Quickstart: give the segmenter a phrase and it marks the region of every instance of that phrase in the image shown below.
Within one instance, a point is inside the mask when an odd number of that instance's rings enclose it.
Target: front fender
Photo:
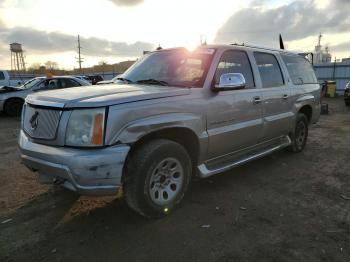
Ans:
[[[120,142],[120,143],[131,144],[137,141],[144,136],[153,132],[168,128],[185,128],[189,129],[196,134],[198,138],[205,136],[205,121],[199,116],[193,114],[187,113],[169,113],[167,114],[162,114],[141,119],[133,121],[129,123],[122,128],[114,135],[109,143],[114,144]]]

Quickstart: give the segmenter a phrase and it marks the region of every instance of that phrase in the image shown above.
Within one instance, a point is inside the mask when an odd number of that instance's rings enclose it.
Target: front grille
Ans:
[[[33,138],[50,140],[55,138],[56,132],[59,122],[62,111],[58,110],[31,107],[28,103],[24,108],[24,112],[23,127],[24,131],[31,137]]]

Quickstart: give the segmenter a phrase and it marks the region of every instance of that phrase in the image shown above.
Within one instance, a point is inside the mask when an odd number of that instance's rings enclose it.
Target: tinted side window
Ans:
[[[80,84],[75,81],[76,80],[65,78],[67,79],[60,79],[61,83],[61,88],[66,88],[80,86]]]
[[[310,84],[318,82],[313,69],[310,63],[304,58],[300,56],[285,55],[281,55],[282,58],[287,68],[292,81],[294,85]]]
[[[46,90],[61,88],[61,84],[59,80],[60,79],[48,79],[44,81],[39,85],[39,89]]]
[[[246,88],[251,88],[255,86],[254,81],[253,75],[250,63],[247,54],[243,51],[231,50],[223,53],[218,66],[216,70],[215,77],[215,84],[219,84],[220,77],[222,74],[229,73],[242,73],[246,81]]]
[[[254,52],[254,56],[256,60],[260,75],[262,82],[263,88],[266,88],[282,86],[284,83],[282,74],[281,69],[277,60],[275,56],[271,54],[258,52]]]
[[[0,71],[0,80],[4,80],[5,78],[4,73]]]

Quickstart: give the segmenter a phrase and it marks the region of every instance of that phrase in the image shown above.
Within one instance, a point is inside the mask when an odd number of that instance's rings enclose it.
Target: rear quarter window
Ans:
[[[5,80],[5,76],[3,72],[0,71],[0,80]]]
[[[284,55],[282,54],[281,56],[286,66],[293,84],[296,85],[311,84],[318,83],[317,78],[314,72],[312,65],[304,58],[300,56],[294,55]]]

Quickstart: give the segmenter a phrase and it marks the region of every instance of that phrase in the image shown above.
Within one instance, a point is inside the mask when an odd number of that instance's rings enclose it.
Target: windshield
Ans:
[[[121,74],[120,74],[116,76],[111,79],[110,81],[115,82],[119,80],[117,79],[121,77]]]
[[[42,81],[42,78],[34,78],[30,80],[25,83],[21,86],[18,88],[26,89],[31,88],[37,84],[38,83]]]
[[[212,52],[204,52],[199,49],[199,51],[190,52],[184,49],[177,49],[175,50],[169,50],[151,53],[144,56],[125,72],[120,78],[121,81],[125,80],[129,82],[135,82],[185,87],[202,87],[215,49],[210,49]]]

